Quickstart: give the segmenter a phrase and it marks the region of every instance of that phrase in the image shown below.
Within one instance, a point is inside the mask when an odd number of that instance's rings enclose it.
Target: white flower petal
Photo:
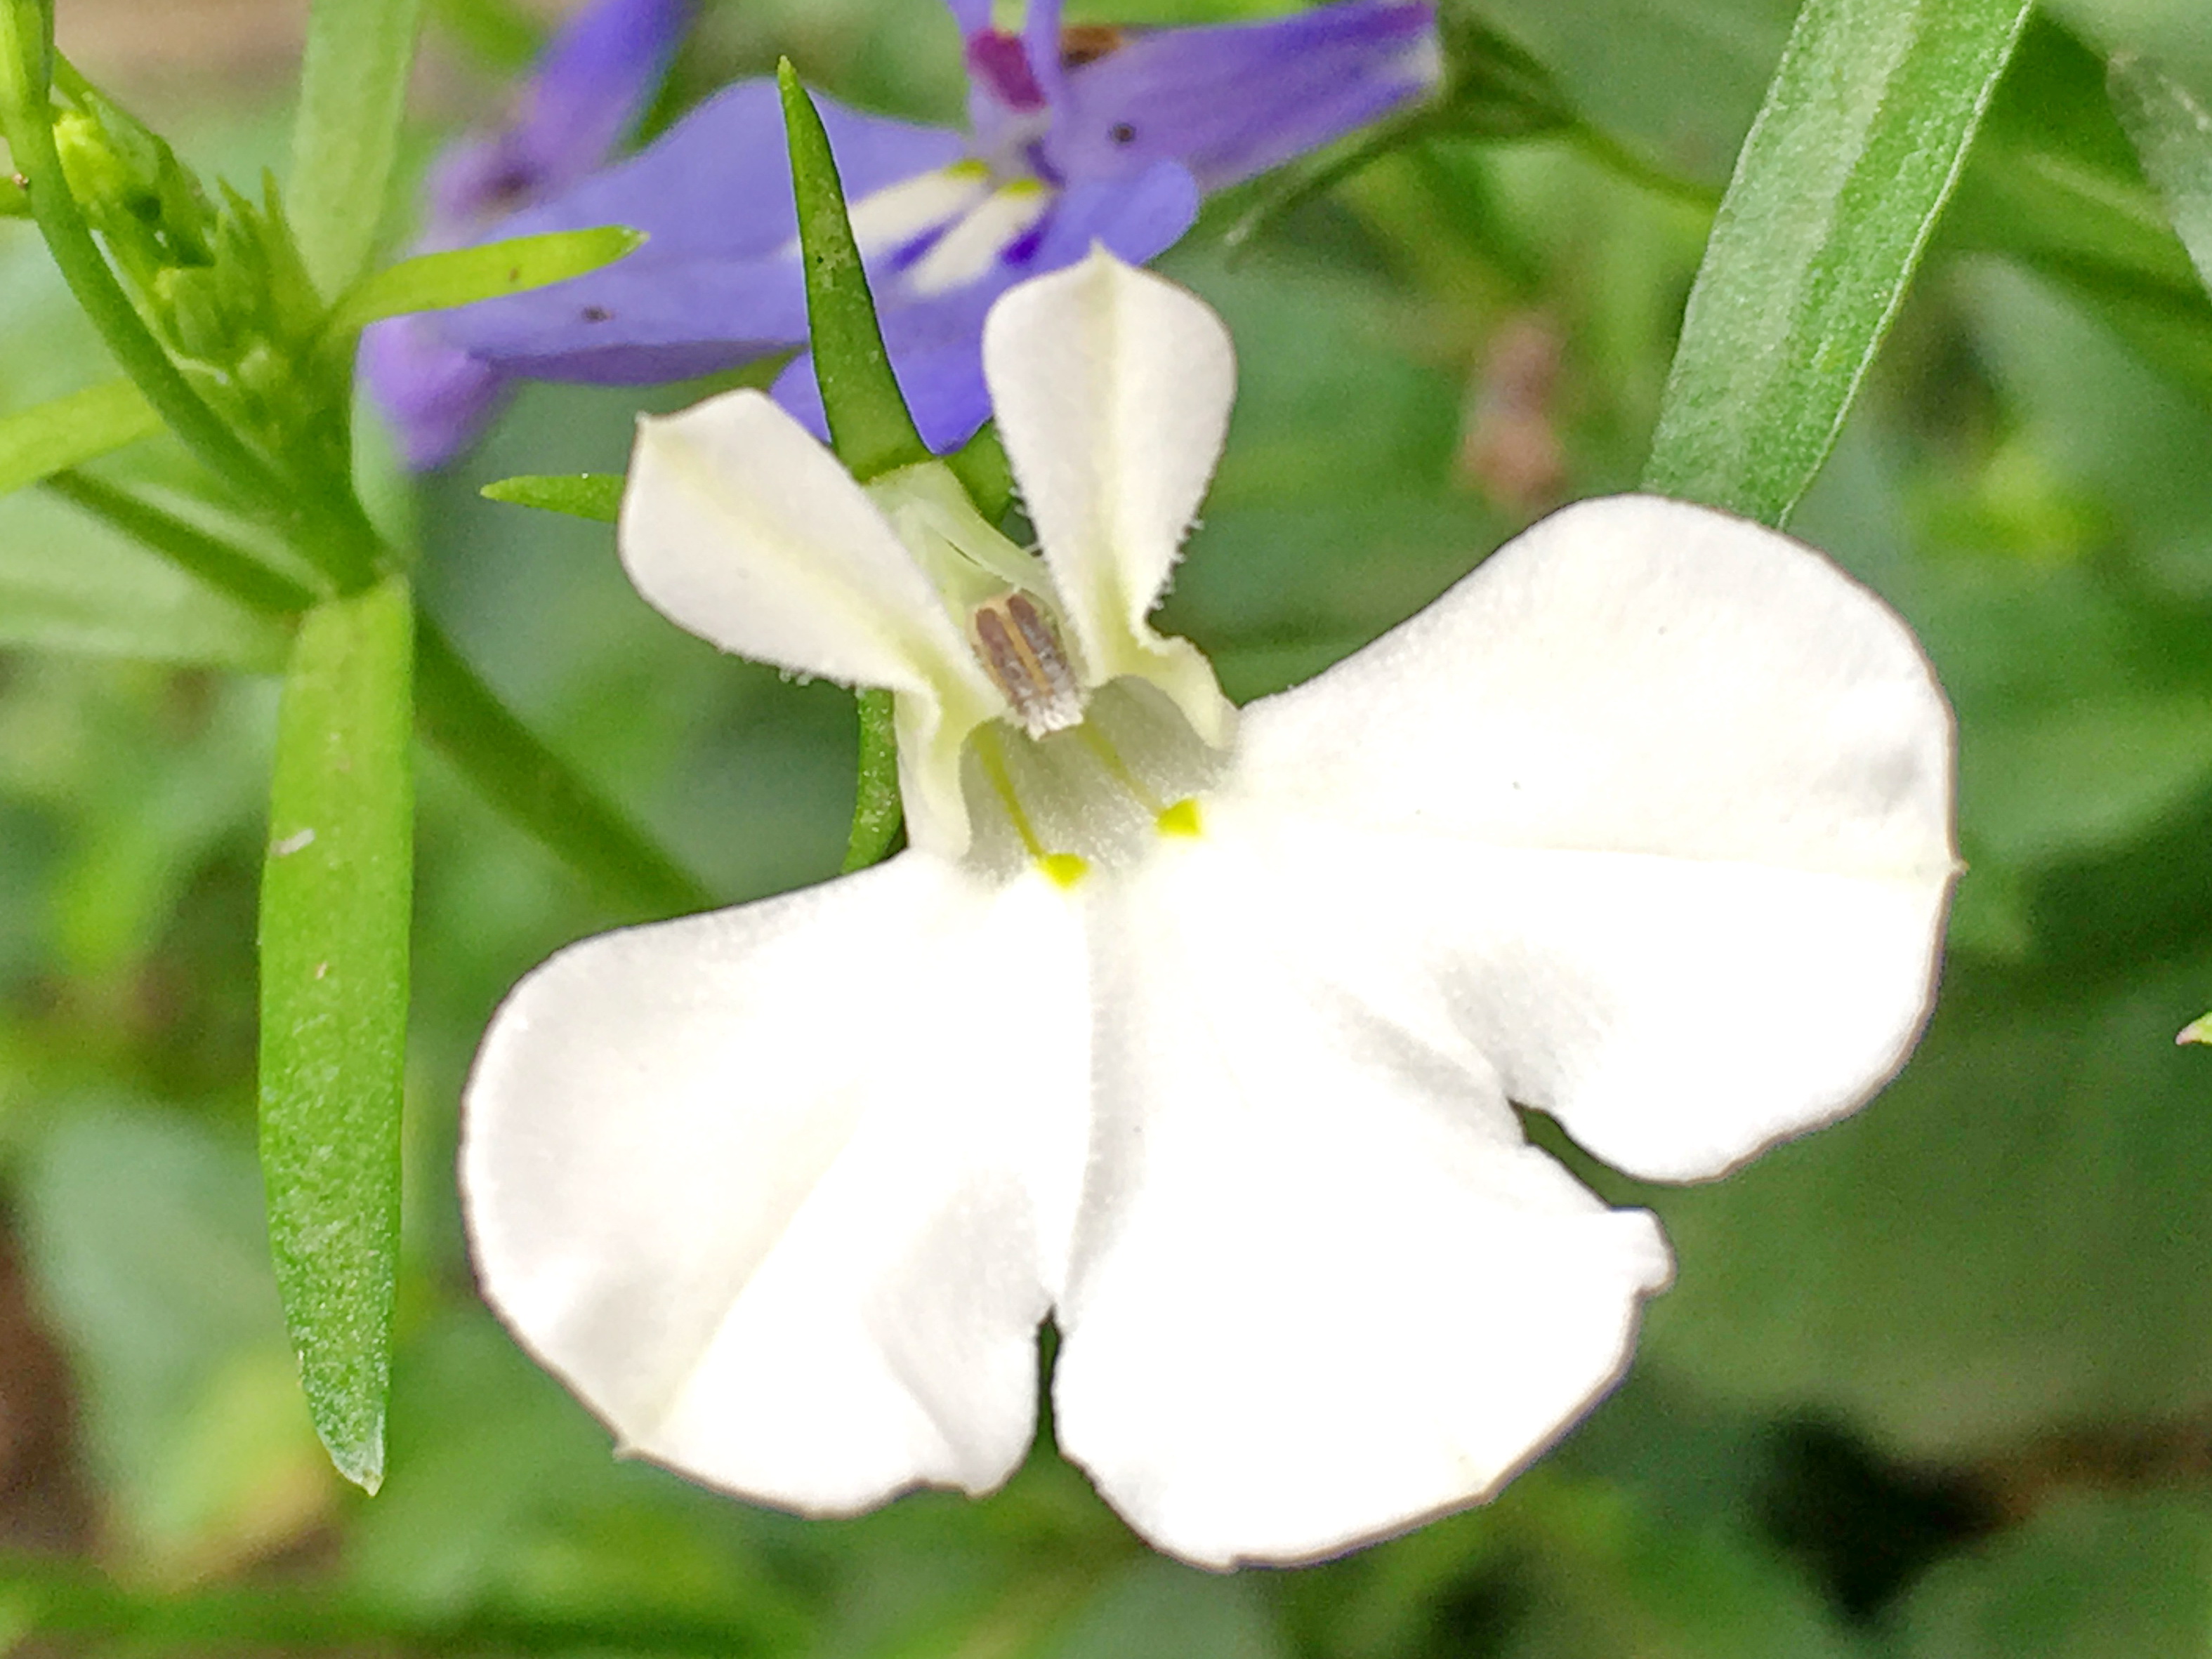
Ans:
[[[1234,392],[1234,356],[1225,326],[1206,306],[1181,289],[1122,263],[1101,248],[1079,264],[1012,289],[990,311],[982,338],[985,372],[1010,461],[1093,684],[1127,674],[1148,678],[1173,697],[1203,739],[1218,747],[1228,742],[1234,718],[1203,657],[1185,641],[1159,637],[1145,620],[1162,593],[1220,453]]]
[[[618,532],[623,564],[646,599],[680,625],[729,651],[783,668],[899,693],[902,770],[916,845],[953,855],[964,848],[968,827],[958,783],[958,752],[969,729],[1005,709],[936,592],[875,507],[830,453],[766,397],[750,390],[726,393],[672,416],[641,419]]]
[[[1491,1492],[1608,1385],[1626,1359],[1641,1297],[1667,1282],[1669,1256],[1649,1214],[1608,1210],[1522,1139],[1493,1078],[1416,963],[1355,972],[1373,957],[1356,915],[1318,933],[1298,894],[1316,872],[1279,862],[1231,826],[1163,850],[1140,877],[1093,902],[1098,1112],[1054,1390],[1059,1443],[1138,1529],[1165,1550],[1209,1566],[1315,1559]]]
[[[1895,1070],[1924,1018],[1954,859],[1950,837],[1951,722],[1941,694],[1909,631],[1886,607],[1811,550],[1753,524],[1676,502],[1630,497],[1581,504],[1540,524],[1402,629],[1308,685],[1249,710],[1237,793],[1256,813],[1315,830],[1309,857],[1347,874],[1341,902],[1359,907],[1395,950],[1435,962],[1455,982],[1463,1019],[1516,1099],[1551,1110],[1595,1154],[1638,1176],[1678,1179],[1714,1176],[1775,1141],[1850,1111]]]
[[[519,1336],[637,1452],[719,1487],[809,1513],[851,1513],[917,1482],[989,1489],[1016,1467],[1033,1428],[1035,1328],[1060,1278],[1084,1155],[1088,1000],[1079,940],[1066,900],[1041,877],[993,890],[946,862],[914,853],[860,875],[754,905],[599,937],[561,952],[518,986],[487,1034],[465,1099],[462,1181],[483,1292]]]

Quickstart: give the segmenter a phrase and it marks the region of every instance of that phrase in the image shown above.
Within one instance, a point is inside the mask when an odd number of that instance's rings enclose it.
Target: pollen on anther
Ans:
[[[1073,889],[1088,874],[1089,863],[1079,855],[1066,853],[1044,854],[1036,860],[1039,868],[1062,890]]]
[[[1083,688],[1050,622],[1029,596],[1015,590],[976,608],[970,622],[979,660],[1008,701],[1016,720],[1035,738],[1079,724],[1085,705]]]

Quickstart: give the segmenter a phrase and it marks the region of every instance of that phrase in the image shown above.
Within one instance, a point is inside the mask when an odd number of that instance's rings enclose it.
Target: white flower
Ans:
[[[1198,301],[1105,256],[1011,292],[991,314],[986,361],[1006,442],[1043,546],[1042,562],[998,538],[933,465],[862,490],[771,403],[741,392],[641,428],[621,532],[624,562],[656,606],[731,651],[896,692],[911,851],[866,872],[753,905],[609,934],[567,949],[522,981],[493,1023],[468,1088],[462,1174],[483,1288],[520,1339],[639,1454],[735,1494],[817,1515],[854,1512],[918,1483],[989,1490],[1017,1467],[1034,1432],[1036,1329],[1049,1313],[1062,1334],[1054,1384],[1058,1443],[1134,1527],[1165,1551],[1212,1566],[1321,1558],[1491,1493],[1609,1385],[1671,1261],[1650,1215],[1609,1210],[1525,1140],[1508,1100],[1546,1109],[1598,1157],[1646,1178],[1705,1178],[1859,1103],[1899,1065],[1924,1015],[1949,879],[1950,720],[1905,626],[1814,552],[1747,522],[1653,497],[1586,501],[1531,529],[1414,620],[1304,687],[1235,713],[1195,650],[1146,626],[1221,446],[1234,375],[1225,331]]]

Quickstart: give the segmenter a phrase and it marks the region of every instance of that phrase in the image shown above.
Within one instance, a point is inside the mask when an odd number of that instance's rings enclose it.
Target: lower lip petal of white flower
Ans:
[[[1278,835],[1310,838],[1301,859],[1341,874],[1315,896],[1367,919],[1366,950],[1380,960],[1421,960],[1454,987],[1463,1024],[1516,1101],[1548,1109],[1592,1152],[1633,1175],[1662,1180],[1716,1176],[1771,1144],[1840,1116],[1872,1095],[1908,1054],[1929,1005],[1954,859],[1950,837],[1951,720],[1931,672],[1901,621],[1816,553],[1758,526],[1680,502],[1626,496],[1569,507],[1511,544],[1419,617],[1312,683],[1248,709],[1235,791]]]
[[[987,886],[947,862],[911,854],[860,875],[751,906],[605,935],[569,948],[522,981],[493,1022],[465,1098],[462,1176],[470,1230],[484,1292],[520,1340],[614,1429],[627,1449],[735,1493],[809,1513],[851,1513],[917,1483],[988,1490],[1018,1465],[1034,1430],[1036,1328],[1058,1284],[1082,1167],[1087,1091],[1086,970],[1071,908],[1042,877]]]
[[[1626,1358],[1641,1298],[1668,1282],[1669,1254],[1648,1213],[1611,1211],[1523,1139],[1494,1078],[1417,963],[1378,966],[1352,935],[1311,927],[1304,896],[1328,872],[1282,866],[1225,818],[1187,850],[1170,848],[1091,908],[1100,1010],[1091,1176],[1066,1297],[1054,1395],[1059,1443],[1135,1528],[1164,1549],[1206,1566],[1306,1561],[1340,1552],[1486,1496],[1550,1440],[1617,1376]]]

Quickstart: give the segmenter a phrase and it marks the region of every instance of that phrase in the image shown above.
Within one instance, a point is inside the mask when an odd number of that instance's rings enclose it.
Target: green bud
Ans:
[[[87,114],[66,111],[54,120],[54,136],[67,185],[90,222],[101,229],[118,215],[135,214],[141,205],[153,207],[153,192],[135,176],[129,161],[111,144],[100,124]]]
[[[165,321],[172,345],[182,355],[212,365],[227,366],[236,357],[233,332],[220,290],[220,279],[214,267],[172,267],[158,272],[151,288],[156,309]]]

